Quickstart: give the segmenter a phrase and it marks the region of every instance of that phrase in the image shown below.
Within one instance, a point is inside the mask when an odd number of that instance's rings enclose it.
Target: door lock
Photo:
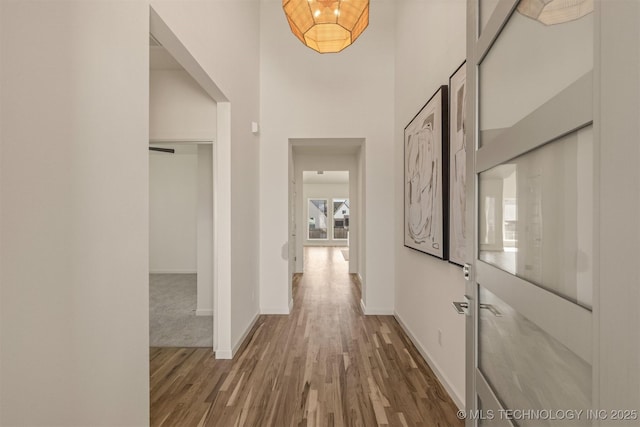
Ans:
[[[471,265],[467,263],[468,264],[464,264],[463,268],[463,272],[464,278],[467,282],[468,280],[469,282],[470,278]]]

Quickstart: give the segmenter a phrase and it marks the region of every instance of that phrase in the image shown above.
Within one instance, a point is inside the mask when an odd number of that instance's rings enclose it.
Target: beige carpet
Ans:
[[[213,347],[213,316],[195,316],[196,307],[197,279],[196,274],[150,274],[149,278],[150,336],[150,347]]]

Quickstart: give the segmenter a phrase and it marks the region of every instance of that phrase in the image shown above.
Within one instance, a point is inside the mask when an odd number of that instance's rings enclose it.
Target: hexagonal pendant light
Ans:
[[[594,11],[594,4],[593,0],[523,0],[519,3],[517,11],[522,14],[538,21],[546,25],[553,25],[560,24],[576,20]]]
[[[282,0],[283,8],[293,34],[307,46],[321,53],[334,53],[342,50],[354,42],[367,27],[369,18],[369,0]]]

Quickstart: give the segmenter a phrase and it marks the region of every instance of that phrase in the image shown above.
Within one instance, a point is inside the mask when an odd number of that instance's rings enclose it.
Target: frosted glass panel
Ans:
[[[506,25],[480,66],[479,75],[480,146],[490,144],[502,131],[513,126],[590,71],[593,67],[593,13],[587,13],[584,17],[553,25],[547,25],[529,17],[516,10],[509,19]]]
[[[592,366],[534,323],[519,313],[494,294],[480,286],[479,303],[492,305],[502,316],[497,316],[489,310],[483,309],[479,310],[479,319],[478,332],[479,337],[478,358],[479,369],[505,408],[521,410],[560,410],[583,411],[581,419],[572,421],[535,418],[535,419],[514,419],[514,424],[521,427],[562,426],[591,426],[585,411],[591,407],[592,383]],[[480,425],[493,425],[490,421]]]
[[[480,259],[501,269],[542,287],[573,302],[588,308],[592,306],[593,262],[593,144],[592,125],[480,174],[479,191],[479,237]]]

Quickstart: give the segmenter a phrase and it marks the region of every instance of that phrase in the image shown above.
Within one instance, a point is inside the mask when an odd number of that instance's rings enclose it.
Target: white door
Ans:
[[[593,122],[594,13],[588,2],[573,8],[574,2],[564,2],[565,8],[545,8],[546,1],[468,1],[469,9],[467,86],[470,103],[467,116],[468,158],[468,206],[474,207],[467,217],[475,231],[470,275],[466,290],[468,300],[467,335],[468,354],[467,365],[467,425],[544,426],[566,425],[569,418],[573,425],[591,425],[588,412],[593,408],[594,384],[593,317],[596,216]]]

